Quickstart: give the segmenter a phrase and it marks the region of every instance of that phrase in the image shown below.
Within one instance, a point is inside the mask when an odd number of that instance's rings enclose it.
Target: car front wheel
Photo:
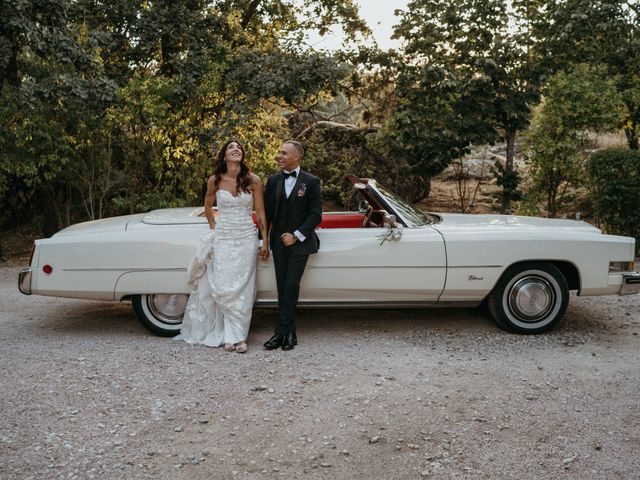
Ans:
[[[143,326],[156,335],[167,337],[179,335],[182,324],[182,320],[186,307],[189,296],[184,294],[144,294],[134,296],[132,300],[134,310],[137,317]]]
[[[552,328],[563,316],[568,305],[569,291],[567,282],[561,271],[552,264],[540,262],[530,262],[516,265],[507,269],[487,299],[487,304],[492,315],[498,326],[508,331],[524,334],[537,334]]]

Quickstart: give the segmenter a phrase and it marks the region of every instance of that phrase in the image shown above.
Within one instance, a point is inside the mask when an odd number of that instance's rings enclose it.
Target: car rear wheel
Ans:
[[[137,317],[143,326],[156,335],[168,337],[179,335],[182,324],[182,320],[189,296],[184,294],[144,294],[135,296],[132,298],[133,307]]]
[[[540,262],[528,262],[510,267],[503,275],[487,299],[487,304],[492,315],[498,326],[508,331],[525,334],[534,334],[543,332],[551,328],[561,319],[565,312],[568,304],[569,292],[567,281],[560,270],[552,264]]]

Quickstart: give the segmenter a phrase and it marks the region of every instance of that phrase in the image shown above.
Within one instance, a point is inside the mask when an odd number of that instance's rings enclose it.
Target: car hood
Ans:
[[[507,215],[487,214],[476,215],[470,214],[455,214],[451,213],[443,214],[437,213],[443,220],[438,224],[433,226],[439,229],[449,227],[459,227],[470,228],[477,227],[485,229],[493,227],[502,229],[506,228],[513,229],[525,229],[566,230],[596,233],[601,233],[601,230],[586,222],[577,220],[561,219],[551,219],[535,217]]]

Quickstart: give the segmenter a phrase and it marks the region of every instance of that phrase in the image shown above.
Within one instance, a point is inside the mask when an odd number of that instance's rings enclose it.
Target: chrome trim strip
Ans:
[[[482,302],[482,300],[468,300],[466,301],[438,301],[438,303],[434,305],[437,308],[475,308],[479,306]]]
[[[501,265],[484,265],[462,266],[453,266],[447,267],[444,265],[369,265],[358,265],[354,266],[342,265],[307,265],[307,269],[342,269],[346,268],[351,269],[357,268],[366,269],[376,268],[377,269],[422,269],[426,268],[433,269],[456,268],[501,268]],[[135,272],[158,271],[182,271],[186,272],[188,268],[130,268],[121,267],[117,268],[63,268],[63,271],[75,272],[82,271],[112,271]],[[270,268],[272,265],[259,265],[258,268]]]
[[[172,271],[186,272],[188,268],[63,268],[63,271],[75,272],[86,271],[125,272],[153,272],[157,271],[161,272]]]
[[[439,266],[427,265],[388,265],[384,266],[378,265],[357,265],[353,266],[345,265],[311,265],[307,264],[306,269],[371,269],[423,269],[427,268],[432,269],[444,269],[447,267],[444,265]],[[258,268],[270,268],[271,265],[259,265]]]
[[[622,273],[622,284],[618,295],[628,295],[640,293],[640,272],[631,272],[627,273]]]
[[[353,308],[376,309],[409,308],[434,308],[465,307],[472,308],[479,305],[482,301],[452,301],[438,302],[434,301],[383,301],[379,302],[363,301],[331,301],[327,302],[319,301],[300,301],[297,307],[304,308],[330,309],[339,308]],[[278,308],[277,301],[268,301],[256,301],[254,308]]]
[[[32,293],[31,285],[32,273],[32,268],[28,267],[23,269],[19,272],[18,287],[20,292],[26,295],[31,295]]]
[[[452,266],[450,265],[447,267],[451,269],[456,268],[501,268],[504,266],[502,265],[462,265]]]

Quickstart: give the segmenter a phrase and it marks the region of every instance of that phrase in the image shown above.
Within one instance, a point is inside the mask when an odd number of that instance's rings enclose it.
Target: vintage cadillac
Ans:
[[[317,232],[321,242],[321,252],[311,256],[301,286],[300,307],[408,307],[477,306],[484,301],[498,326],[509,331],[527,334],[540,333],[554,326],[565,314],[571,289],[582,295],[622,295],[640,292],[640,273],[634,271],[634,238],[604,234],[590,224],[580,221],[504,215],[475,215],[424,213],[370,179],[362,179],[351,175],[347,178],[362,197],[362,209],[350,212],[325,212]],[[158,335],[170,336],[178,333],[190,290],[186,282],[186,270],[198,241],[208,229],[202,207],[166,209],[82,223],[64,229],[48,239],[36,240],[29,266],[19,273],[19,288],[22,293],[85,299],[118,301],[131,300],[136,314],[143,325]],[[257,306],[277,306],[277,294],[272,258],[258,262],[258,283]]]

